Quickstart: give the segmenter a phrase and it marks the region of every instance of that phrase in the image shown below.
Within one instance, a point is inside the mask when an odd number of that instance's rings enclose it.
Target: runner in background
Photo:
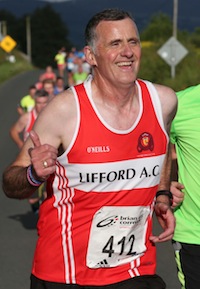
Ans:
[[[67,54],[63,53],[63,49],[62,50],[61,48],[55,56],[54,60],[55,60],[57,64],[58,72],[59,76],[64,77],[64,73],[66,65],[66,55]]]
[[[33,109],[35,105],[35,101],[34,96],[36,91],[36,87],[35,85],[31,85],[29,88],[29,94],[23,97],[20,101],[17,107],[17,111],[19,115],[21,115],[32,110]]]
[[[46,91],[42,89],[43,90],[36,90],[34,97],[35,104],[34,108],[30,111],[22,114],[19,118],[13,125],[10,130],[10,135],[12,139],[16,144],[20,150],[23,146],[25,141],[26,141],[38,115],[47,104],[49,99],[49,95]],[[46,198],[46,194],[45,185],[43,184],[28,200],[33,212],[35,213],[38,211],[39,207],[40,204],[43,199]]]
[[[39,79],[40,79],[41,82],[45,80],[46,79],[52,79],[55,83],[56,79],[56,75],[53,70],[52,66],[47,66],[44,73],[40,75]]]

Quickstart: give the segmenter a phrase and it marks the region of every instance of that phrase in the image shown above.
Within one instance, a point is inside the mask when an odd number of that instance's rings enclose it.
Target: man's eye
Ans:
[[[113,41],[112,46],[118,46],[119,44],[119,42],[114,42]]]
[[[138,45],[139,43],[139,41],[137,40],[134,40],[130,41],[130,44],[134,45]]]

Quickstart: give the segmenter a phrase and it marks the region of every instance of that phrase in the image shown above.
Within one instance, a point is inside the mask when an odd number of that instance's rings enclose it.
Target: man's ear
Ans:
[[[90,46],[85,46],[84,49],[85,58],[88,63],[92,66],[96,66],[96,59],[94,54]]]

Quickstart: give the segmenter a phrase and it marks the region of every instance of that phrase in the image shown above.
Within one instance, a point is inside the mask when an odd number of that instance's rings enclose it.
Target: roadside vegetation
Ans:
[[[17,50],[13,49],[12,54],[8,54],[0,48],[0,84],[14,76],[22,72],[23,72],[34,69],[34,66],[29,63],[26,58],[22,53]],[[13,56],[14,58],[15,62],[10,62],[9,59],[10,56],[12,60]]]
[[[176,91],[181,90],[189,86],[196,85],[200,83],[200,50],[191,45],[184,45],[188,52],[186,56],[175,68],[175,76],[176,77],[172,78],[171,71],[171,67],[159,56],[157,52],[159,48],[164,44],[162,43],[158,44],[154,44],[149,47],[142,47],[142,59],[140,69],[139,77],[143,79],[149,80],[153,82],[169,86]]]
[[[26,35],[25,31],[26,15],[18,20],[11,14],[5,11],[0,11],[0,18],[7,22],[7,34],[17,41],[17,47],[12,52],[16,59],[15,63],[8,62],[6,53],[0,48],[0,83],[21,72],[36,68],[34,67],[44,68],[49,65],[56,67],[54,57],[58,50],[64,46],[68,52],[74,46],[68,39],[69,30],[62,21],[58,13],[57,14],[49,4],[45,7],[36,9],[31,16],[32,58],[32,66],[24,56],[26,52]],[[171,77],[171,67],[159,56],[157,52],[166,42],[172,35],[172,19],[167,15],[160,13],[152,16],[147,26],[140,31],[142,46],[142,59],[139,77],[153,82],[167,85],[171,87],[176,91],[186,88],[186,87],[200,83],[200,27],[197,27],[193,32],[177,30],[177,39],[188,51],[187,56],[178,63],[175,68],[175,78]],[[84,47],[77,47],[78,50]]]

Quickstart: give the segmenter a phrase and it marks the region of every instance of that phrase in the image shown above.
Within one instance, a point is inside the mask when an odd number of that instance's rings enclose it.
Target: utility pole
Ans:
[[[177,37],[177,26],[178,10],[178,0],[174,0],[173,11],[173,35],[176,39]]]
[[[7,25],[6,21],[0,21],[0,40],[7,35]]]
[[[5,36],[7,35],[7,25],[6,21],[2,21],[2,35]]]
[[[31,48],[31,23],[30,16],[26,16],[26,33],[27,47],[27,51],[28,59],[30,63],[32,62],[32,58],[31,53],[32,55]]]
[[[178,0],[172,0],[174,1],[173,4],[173,36],[176,40],[177,38],[177,27],[178,11]],[[171,67],[171,75],[173,79],[175,76],[175,64],[172,64]]]

